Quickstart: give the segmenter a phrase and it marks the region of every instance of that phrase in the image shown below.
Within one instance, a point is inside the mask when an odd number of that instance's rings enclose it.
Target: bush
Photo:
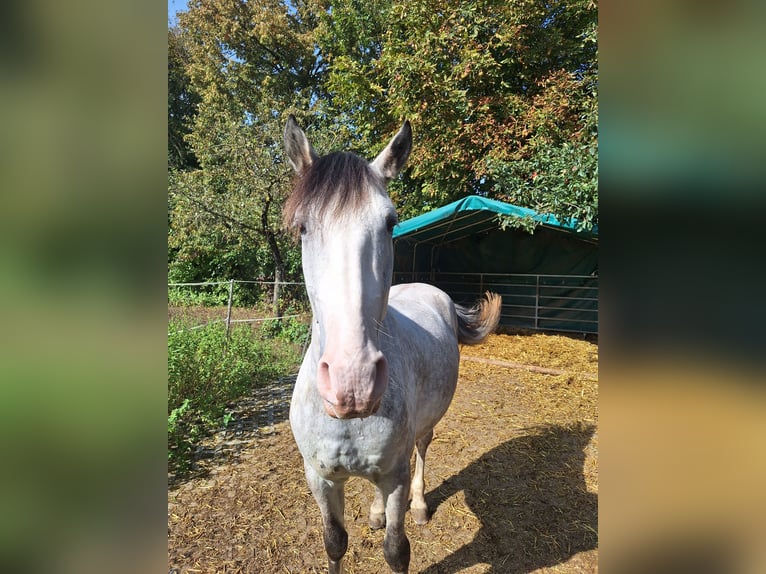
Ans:
[[[277,337],[293,343],[303,345],[307,342],[310,332],[310,324],[305,320],[298,317],[289,317],[278,320],[275,320],[266,322],[263,327],[264,331],[268,336]]]
[[[193,287],[168,287],[168,304],[174,306],[216,306],[227,305],[228,299],[228,286],[223,285],[224,289],[220,286],[205,287],[205,290],[197,286]]]
[[[174,306],[227,306],[229,294],[229,284],[222,282],[220,284],[206,285],[173,286],[168,288],[168,304]],[[269,294],[257,283],[239,283],[235,282],[232,295],[232,304],[236,307],[254,306]]]
[[[180,471],[188,468],[193,447],[200,437],[217,427],[223,426],[226,404],[241,396],[254,386],[273,380],[296,369],[300,360],[299,351],[276,341],[257,339],[248,325],[233,325],[227,340],[225,325],[218,323],[195,329],[186,329],[182,323],[171,323],[169,327],[168,348],[168,461]]]

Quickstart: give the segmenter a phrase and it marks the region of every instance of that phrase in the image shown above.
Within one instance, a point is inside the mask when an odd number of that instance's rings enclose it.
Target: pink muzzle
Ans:
[[[317,387],[327,414],[333,418],[344,419],[370,416],[378,411],[388,383],[388,365],[384,356],[379,350],[368,352],[361,352],[353,355],[325,352],[319,360],[317,376]]]

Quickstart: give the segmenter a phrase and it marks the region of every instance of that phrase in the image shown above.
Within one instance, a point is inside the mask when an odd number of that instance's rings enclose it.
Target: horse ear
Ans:
[[[298,175],[309,167],[318,157],[305,135],[299,126],[293,114],[290,114],[287,121],[284,132],[284,143],[288,161]]]
[[[404,166],[409,156],[412,146],[412,131],[409,120],[406,120],[396,135],[386,147],[375,159],[372,164],[384,177],[387,182],[397,176]]]

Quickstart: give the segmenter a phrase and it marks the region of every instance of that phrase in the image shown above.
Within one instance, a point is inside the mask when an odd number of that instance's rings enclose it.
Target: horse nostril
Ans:
[[[381,355],[381,357],[375,361],[375,366],[376,378],[378,377],[380,372],[382,371],[387,373],[387,362],[384,356]]]
[[[337,401],[336,395],[333,391],[333,386],[330,377],[330,363],[326,360],[323,359],[318,362],[317,369],[317,384],[320,396],[326,401],[334,405]]]
[[[343,357],[333,361],[333,356],[322,355],[317,363],[316,378],[317,389],[322,400],[327,414],[335,418],[351,418],[373,414],[377,411],[388,384],[388,362],[380,351],[375,350],[372,355],[368,354],[365,361],[352,357],[353,361]]]
[[[385,356],[381,354],[379,358],[375,362],[375,390],[372,397],[376,398],[379,397],[384,392],[388,382],[388,365]]]

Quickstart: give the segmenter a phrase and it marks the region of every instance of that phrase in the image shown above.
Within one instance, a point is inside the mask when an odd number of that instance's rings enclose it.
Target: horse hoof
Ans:
[[[413,519],[415,523],[419,525],[426,525],[429,519],[428,512],[428,508],[411,508],[411,514]]]
[[[384,528],[386,523],[385,514],[371,514],[369,518],[369,526],[372,530],[376,530]]]

